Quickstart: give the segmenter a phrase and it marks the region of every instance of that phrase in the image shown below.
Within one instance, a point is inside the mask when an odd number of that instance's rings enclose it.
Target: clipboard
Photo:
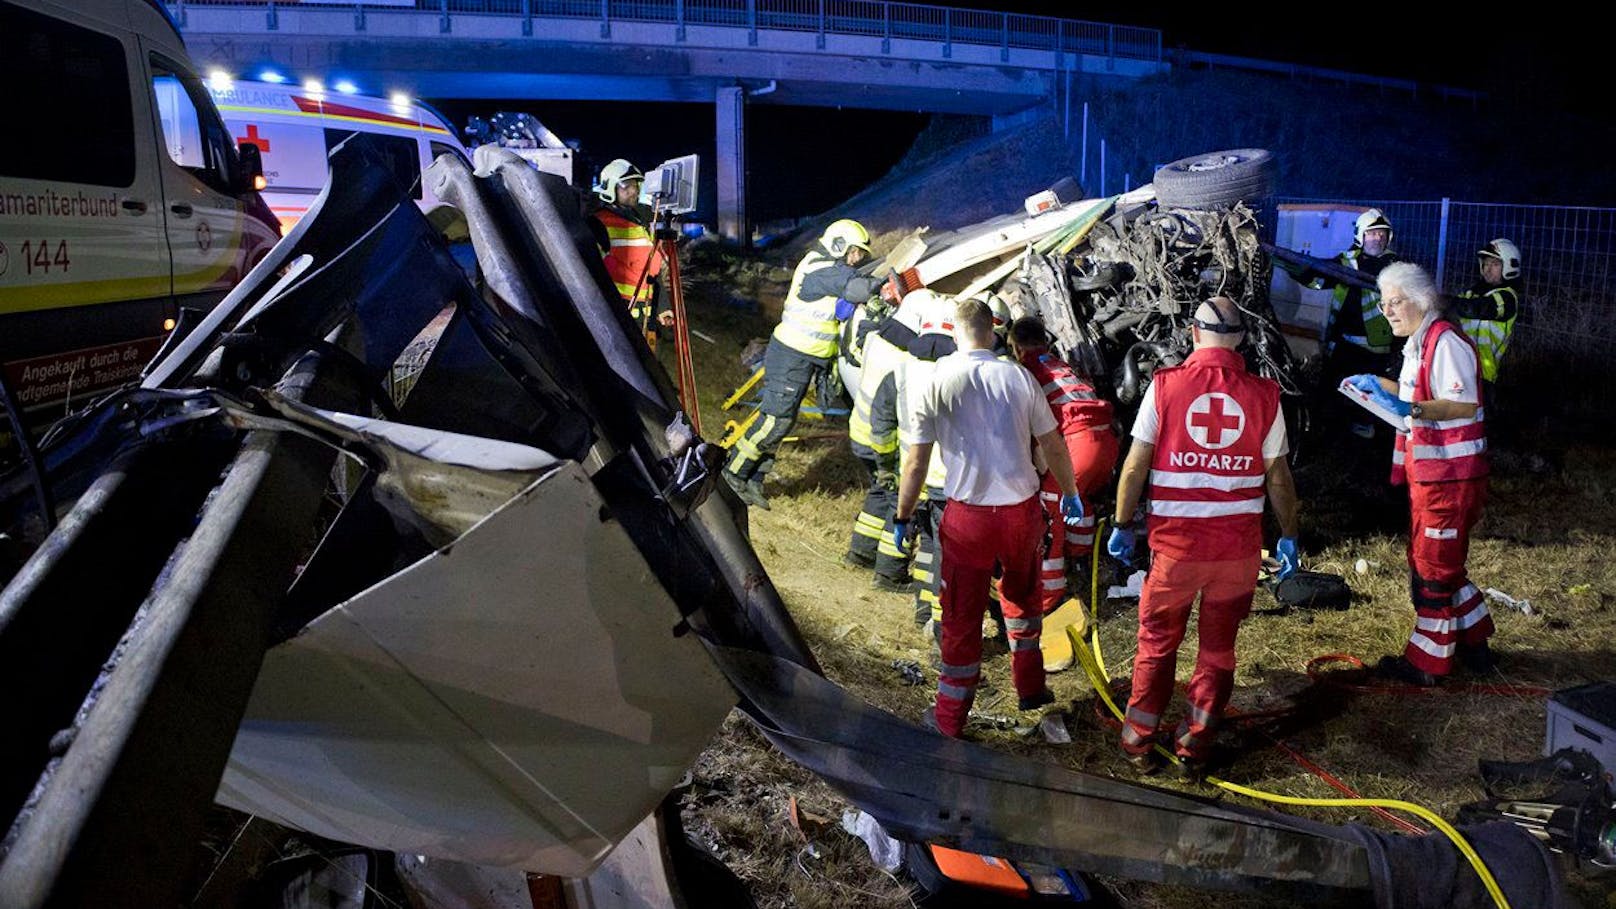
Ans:
[[[1352,401],[1401,433],[1408,433],[1408,428],[1403,417],[1385,407],[1375,400],[1374,396],[1351,385],[1350,377],[1343,380],[1338,387],[1338,391]]]

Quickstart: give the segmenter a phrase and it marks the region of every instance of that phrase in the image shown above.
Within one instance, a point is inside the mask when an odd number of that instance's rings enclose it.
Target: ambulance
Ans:
[[[451,154],[469,162],[469,155],[444,118],[428,106],[397,93],[386,99],[358,95],[350,84],[338,82],[330,89],[317,79],[293,85],[279,72],[270,70],[260,74],[284,81],[236,81],[215,73],[207,83],[222,116],[238,144],[255,146],[261,155],[267,185],[262,194],[284,230],[289,230],[305,213],[326,184],[328,151],[358,131],[375,136],[399,185],[428,213],[443,204],[424,185],[421,172],[441,154]]]
[[[7,87],[7,130],[0,148],[0,373],[11,405],[31,423],[44,422],[137,375],[176,324],[181,308],[211,309],[279,239],[279,225],[255,189],[262,179],[257,147],[238,149],[189,58],[173,20],[156,0],[0,0],[0,76]]]

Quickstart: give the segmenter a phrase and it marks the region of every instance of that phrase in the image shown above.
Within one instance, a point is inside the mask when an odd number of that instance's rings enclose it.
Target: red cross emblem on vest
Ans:
[[[1197,444],[1208,449],[1219,449],[1229,447],[1239,440],[1245,427],[1246,417],[1240,405],[1229,395],[1219,392],[1208,392],[1200,395],[1191,404],[1186,415],[1186,429]]]

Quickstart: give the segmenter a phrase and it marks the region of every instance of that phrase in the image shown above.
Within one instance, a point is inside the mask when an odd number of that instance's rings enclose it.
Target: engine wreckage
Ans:
[[[0,669],[13,704],[0,757],[0,802],[9,825],[0,849],[0,905],[173,904],[209,803],[216,800],[319,835],[382,849],[570,876],[587,873],[660,801],[736,703],[778,749],[828,781],[897,837],[1119,876],[1349,905],[1392,901],[1393,882],[1421,876],[1452,906],[1484,905],[1480,886],[1446,840],[1386,837],[1075,771],[942,737],[854,698],[824,678],[747,540],[743,509],[715,479],[719,451],[688,430],[672,387],[619,305],[566,185],[499,149],[479,149],[476,174],[445,156],[428,173],[436,194],[464,212],[487,288],[473,288],[428,222],[356,138],[333,152],[330,187],[300,223],[218,308],[169,347],[133,385],[57,426],[0,489],[7,527],[30,528],[37,544],[0,596]],[[1119,375],[1125,388],[1144,355],[1165,363],[1177,349],[1154,321],[1180,299],[1146,298],[1101,268],[1072,322],[1097,347],[1133,332]],[[1193,229],[1223,257],[1226,223],[1138,210],[1162,237]],[[1509,824],[1476,844],[1488,858],[1542,849]],[[435,349],[408,382],[394,382],[396,367],[423,331],[440,331]],[[1542,872],[1498,869],[1517,905],[1532,905]],[[1444,858],[1452,880],[1431,879],[1432,855]],[[75,501],[57,524],[52,502]]]

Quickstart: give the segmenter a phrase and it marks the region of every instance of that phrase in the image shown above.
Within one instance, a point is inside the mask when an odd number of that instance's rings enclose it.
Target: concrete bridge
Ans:
[[[1076,72],[1138,77],[1164,70],[1160,31],[1083,21],[867,0],[375,0],[361,3],[177,0],[169,5],[198,64],[246,76],[266,65],[292,73],[347,74],[372,85],[434,98],[710,102],[716,106],[718,229],[726,238],[745,238],[745,107],[752,102],[989,115],[999,127],[1053,102]]]

